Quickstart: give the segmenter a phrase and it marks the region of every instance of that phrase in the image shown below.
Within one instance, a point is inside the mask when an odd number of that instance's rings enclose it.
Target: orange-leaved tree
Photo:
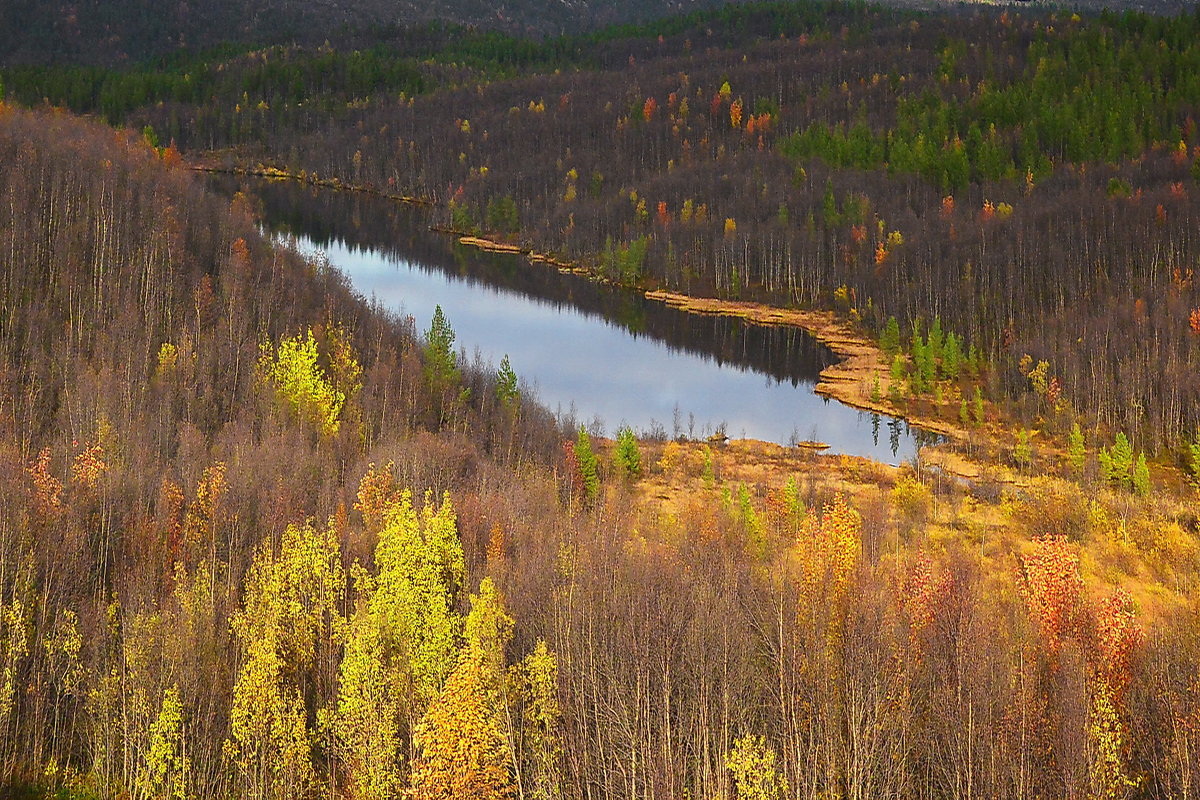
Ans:
[[[861,517],[840,492],[832,502],[825,505],[819,517],[811,511],[802,523],[798,538],[800,550],[803,586],[807,597],[812,602],[824,587],[827,599],[837,602],[844,596],[859,562],[862,549],[861,536]]]
[[[1051,655],[1056,655],[1061,645],[1062,638],[1077,621],[1083,584],[1078,571],[1079,557],[1077,549],[1062,536],[1047,536],[1035,542],[1032,550],[1023,557],[1022,589],[1031,617],[1038,626],[1047,649]]]
[[[468,646],[442,690],[415,731],[415,738],[421,754],[413,765],[412,778],[412,800],[505,800],[513,796],[504,743],[497,721],[489,709],[485,681],[485,656],[478,646]]]

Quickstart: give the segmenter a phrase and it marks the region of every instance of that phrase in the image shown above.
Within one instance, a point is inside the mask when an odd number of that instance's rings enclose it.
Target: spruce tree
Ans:
[[[884,353],[891,359],[900,352],[900,333],[898,324],[896,319],[893,315],[888,320],[880,336],[880,346]]]
[[[589,503],[593,503],[597,500],[599,493],[599,484],[598,463],[591,446],[590,439],[585,428],[580,425],[574,450]]]
[[[1077,421],[1073,426],[1068,442],[1068,460],[1076,474],[1082,473],[1085,463],[1086,456],[1085,441],[1082,432]]]
[[[1132,486],[1135,493],[1140,496],[1145,497],[1150,494],[1151,484],[1148,466],[1143,452],[1139,452],[1137,458],[1133,471],[1132,478]]]

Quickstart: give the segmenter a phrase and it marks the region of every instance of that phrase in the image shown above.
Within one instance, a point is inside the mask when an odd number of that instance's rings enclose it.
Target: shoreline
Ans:
[[[857,409],[905,420],[911,426],[955,440],[966,440],[967,434],[962,429],[943,420],[905,411],[892,405],[884,399],[873,401],[870,397],[871,386],[877,378],[882,392],[891,382],[888,363],[877,345],[832,311],[782,308],[754,302],[702,298],[661,290],[644,291],[647,298],[690,313],[738,317],[754,324],[800,327],[827,347],[839,358],[838,362],[822,370],[813,392]]]
[[[790,309],[753,302],[700,297],[664,290],[639,290],[646,298],[689,313],[737,317],[757,325],[790,326],[803,329],[832,351],[839,360],[821,371],[813,393],[855,409],[903,420],[912,427],[945,437],[945,442],[924,448],[923,459],[944,472],[965,480],[979,479],[985,467],[952,447],[970,440],[970,434],[960,426],[942,419],[900,409],[883,397],[879,401],[871,400],[871,388],[877,380],[882,395],[891,389],[890,364],[875,342],[855,329],[849,321],[828,310]],[[519,245],[498,241],[451,229],[434,227],[434,231],[458,237],[458,243],[487,252],[523,256],[535,263],[544,263],[564,273],[581,275],[600,282],[613,283],[590,270]],[[760,440],[740,440],[747,444],[776,447],[823,456],[834,456],[824,452],[829,446],[819,442],[802,442],[791,448]],[[1001,481],[1020,485],[1020,479],[1005,474]]]
[[[871,399],[871,387],[877,379],[881,393],[887,391],[891,384],[889,363],[875,342],[855,329],[833,311],[785,308],[754,302],[692,296],[667,290],[638,290],[648,299],[688,313],[737,317],[757,325],[770,326],[789,326],[803,329],[832,351],[839,361],[821,371],[814,392],[855,409],[901,419],[913,427],[957,441],[967,441],[968,433],[959,426],[945,420],[901,409],[893,405],[884,397],[877,401]],[[449,228],[433,226],[430,230],[458,237],[458,244],[476,248],[484,252],[523,256],[532,262],[547,264],[562,273],[581,275],[600,282],[635,289],[609,280],[591,270],[520,245],[499,241]]]
[[[358,192],[409,205],[432,207],[436,205],[433,200],[384,191],[373,186],[345,183],[336,178],[321,178],[315,173],[292,173],[273,167],[265,167],[261,166],[252,168],[236,166],[230,167],[214,166],[196,163],[188,163],[187,168],[194,172],[245,176],[274,181],[292,181],[318,187],[339,191]]]
[[[813,393],[858,410],[903,420],[912,427],[945,437],[947,443],[967,441],[968,433],[959,426],[945,420],[897,408],[883,396],[877,401],[871,398],[871,388],[877,381],[881,393],[887,392],[891,386],[890,366],[877,344],[831,310],[783,308],[762,303],[693,296],[667,290],[641,289],[616,282],[580,265],[528,247],[446,227],[434,225],[429,230],[457,238],[459,244],[490,253],[521,256],[536,264],[544,264],[561,273],[583,276],[591,280],[641,292],[648,299],[688,313],[737,317],[756,325],[797,327],[804,330],[833,352],[839,361],[820,371]],[[410,205],[432,207],[437,204],[430,199],[385,192],[374,186],[346,183],[336,178],[321,178],[315,173],[293,173],[273,167],[216,166],[191,162],[187,167],[194,172],[246,176],[275,181],[291,181],[335,191],[358,192]],[[979,466],[958,456],[949,460],[966,469],[961,472],[945,463],[941,444],[927,447],[941,468],[966,478],[978,475]],[[800,442],[792,450],[823,455],[828,446],[821,442]]]

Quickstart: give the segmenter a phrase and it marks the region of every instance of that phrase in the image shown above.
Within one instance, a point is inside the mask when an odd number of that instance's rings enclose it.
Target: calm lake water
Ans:
[[[914,456],[919,435],[902,421],[861,412],[812,393],[820,370],[834,361],[833,354],[800,329],[752,325],[739,319],[688,314],[645,299],[642,294],[601,286],[579,276],[565,275],[517,256],[486,254],[457,244],[454,238],[430,232],[426,213],[362,195],[315,190],[292,183],[245,182],[237,184],[225,179],[219,188],[245,191],[259,201],[267,225],[280,235],[294,236],[300,250],[321,254],[348,276],[356,290],[388,307],[413,316],[420,330],[427,329],[436,305],[441,305],[467,358],[497,364],[506,353],[526,392],[551,409],[611,436],[623,424],[640,432],[703,437],[722,429],[732,438],[746,437],[787,444],[801,439],[829,443],[829,452],[863,455],[894,465]]]

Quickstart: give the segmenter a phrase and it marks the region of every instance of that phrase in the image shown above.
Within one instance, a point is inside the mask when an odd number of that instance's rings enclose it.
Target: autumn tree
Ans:
[[[350,621],[342,660],[336,710],[330,715],[328,724],[336,736],[338,752],[358,797],[383,798],[395,796],[403,784],[402,765],[415,725],[438,694],[453,665],[463,623],[454,606],[466,571],[454,511],[447,495],[438,506],[429,494],[420,513],[412,505],[411,492],[406,490],[396,499],[385,499],[375,555],[376,575],[358,567],[355,573],[357,600]]]
[[[347,396],[335,387],[326,372],[318,363],[319,356],[317,344],[310,327],[305,336],[284,337],[276,349],[264,344],[260,360],[260,371],[264,379],[273,387],[276,399],[293,417],[307,424],[323,439],[336,435],[341,423],[341,412]]]
[[[1131,796],[1138,784],[1128,773],[1127,765],[1128,733],[1120,718],[1110,688],[1103,681],[1093,684],[1087,716],[1086,737],[1086,750],[1088,762],[1088,796],[1097,800],[1122,800]]]
[[[543,639],[538,639],[533,650],[513,669],[513,678],[517,681],[523,706],[521,732],[521,742],[525,765],[522,771],[523,785],[532,800],[549,800],[560,796],[561,786],[562,733],[560,729],[561,709],[558,698],[558,659]]]
[[[1029,433],[1025,428],[1018,431],[1016,442],[1013,451],[1013,459],[1020,469],[1027,469],[1032,465],[1033,457],[1033,453]]]
[[[411,783],[413,800],[504,800],[513,796],[513,789],[507,767],[504,742],[495,717],[489,710],[485,685],[485,655],[476,647],[468,646],[436,699],[416,729],[415,738],[420,755],[414,764]]]
[[[191,764],[187,752],[187,742],[184,729],[183,710],[177,685],[172,685],[164,694],[159,713],[149,727],[149,747],[145,757],[145,767],[140,783],[147,797],[164,797],[173,800],[188,800],[191,796]]]
[[[1038,626],[1047,650],[1053,655],[1057,655],[1064,637],[1077,625],[1083,584],[1078,572],[1079,555],[1076,548],[1061,536],[1046,536],[1035,541],[1029,551],[1022,558],[1022,590],[1032,618]]]
[[[776,752],[768,746],[762,736],[746,735],[736,740],[726,759],[726,766],[733,774],[737,800],[780,800],[788,794],[788,784],[786,778],[779,773],[776,767]]]
[[[354,508],[362,514],[368,530],[375,531],[383,522],[386,514],[402,501],[402,492],[396,483],[396,470],[394,462],[390,461],[378,468],[373,462],[369,464],[366,472],[360,480]]]
[[[235,614],[231,624],[244,656],[234,687],[226,753],[242,777],[245,794],[254,798],[302,798],[310,792],[317,777],[312,758],[312,732],[307,707],[313,701],[320,707],[333,699],[307,697],[300,677],[320,663],[340,631],[342,622],[337,606],[346,585],[336,533],[332,527],[320,530],[308,524],[287,526],[276,552],[269,542],[260,547],[245,582],[245,597],[242,609]]]
[[[810,510],[805,514],[796,540],[800,556],[801,577],[805,595],[811,603],[821,596],[836,606],[844,598],[862,553],[861,529],[862,523],[861,515],[849,503],[844,495],[839,494],[829,503],[825,504],[820,513]]]

